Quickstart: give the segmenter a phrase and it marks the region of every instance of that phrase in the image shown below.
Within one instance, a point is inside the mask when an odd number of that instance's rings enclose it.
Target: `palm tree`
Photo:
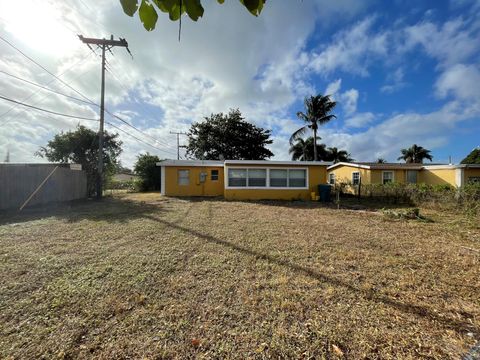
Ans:
[[[398,157],[398,160],[403,160],[407,163],[423,163],[423,160],[427,159],[431,161],[433,160],[433,158],[430,154],[431,151],[424,148],[415,144],[414,144],[409,148],[401,149],[402,156]]]
[[[335,147],[329,147],[327,150],[328,155],[327,156],[329,161],[333,161],[334,163],[343,162],[349,162],[353,161],[350,154],[347,151],[343,150],[339,150]]]
[[[381,164],[383,164],[387,162],[384,158],[378,158],[376,162],[376,163]]]
[[[295,138],[295,143],[290,146],[289,152],[292,156],[292,160],[308,161],[312,161],[314,158],[314,144],[313,137],[309,137],[306,139],[299,137]],[[325,144],[316,144],[317,151],[317,155],[320,160],[325,160],[327,152]],[[316,140],[321,140],[318,136]]]
[[[306,113],[300,112],[297,113],[297,117],[305,122],[304,126],[294,132],[290,138],[290,144],[293,145],[295,140],[299,137],[303,136],[309,127],[313,132],[313,140],[314,144],[313,148],[314,152],[314,161],[318,161],[317,142],[317,131],[319,126],[324,124],[337,117],[330,113],[336,105],[336,102],[331,100],[329,95],[324,96],[320,94],[319,95],[307,97],[304,102],[306,111]]]

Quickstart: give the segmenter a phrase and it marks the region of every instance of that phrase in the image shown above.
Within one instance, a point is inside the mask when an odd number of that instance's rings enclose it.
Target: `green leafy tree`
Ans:
[[[331,161],[335,163],[342,162],[349,162],[353,161],[350,154],[347,151],[343,150],[339,150],[338,148],[334,147],[329,147],[327,150],[327,161]]]
[[[168,14],[171,21],[176,21],[181,19],[182,14],[186,13],[192,21],[197,21],[204,13],[204,9],[200,0],[120,0],[124,13],[131,17],[138,11],[140,20],[147,31],[151,31],[155,28],[158,17],[158,11]],[[239,0],[251,14],[258,16],[262,10],[266,0]],[[225,0],[217,0],[218,3],[223,4]]]
[[[431,154],[430,155],[431,151],[424,148],[415,144],[413,144],[410,148],[405,148],[400,150],[402,155],[397,159],[399,160],[403,160],[407,163],[423,163],[424,160],[427,159],[432,162],[433,158]]]
[[[314,161],[318,160],[317,148],[316,144],[317,138],[317,131],[319,126],[325,124],[337,116],[330,114],[336,105],[336,102],[332,101],[329,95],[324,96],[319,94],[320,95],[307,97],[304,102],[306,112],[298,112],[296,116],[305,122],[305,125],[294,132],[290,138],[290,144],[292,145],[298,137],[302,137],[309,128],[313,131],[314,153]]]
[[[187,156],[203,160],[218,160],[222,159],[235,160],[240,160],[244,159],[253,160],[259,160],[270,158],[274,154],[265,147],[273,142],[270,138],[272,132],[256,126],[244,120],[239,109],[231,109],[228,114],[213,114],[209,117],[205,117],[205,121],[193,123],[188,133],[188,137]]]
[[[157,162],[162,161],[158,156],[147,153],[138,156],[134,168],[135,173],[139,176],[141,180],[140,189],[143,191],[160,190],[161,186],[161,176],[160,167],[155,166]]]
[[[97,175],[98,155],[99,157],[98,146],[99,142],[98,133],[84,126],[78,125],[75,131],[62,132],[55,135],[53,139],[49,141],[45,147],[41,147],[34,155],[47,159],[52,162],[76,163],[82,165],[82,169],[86,171],[87,175],[87,187],[89,195],[95,195],[95,186]],[[105,131],[104,133],[103,154],[104,173],[107,178],[114,174],[118,165],[118,158],[122,150],[121,146],[122,142],[117,139],[118,134],[111,134]]]
[[[309,161],[314,161],[314,144],[313,137],[309,137],[306,139],[299,137],[296,139],[294,144],[290,146],[289,152],[292,156],[292,160]],[[327,152],[325,144],[317,144],[317,153],[319,160],[327,160]],[[321,140],[318,137],[317,140]]]
[[[461,164],[480,164],[480,147],[471,151],[470,154],[465,157],[461,162]]]

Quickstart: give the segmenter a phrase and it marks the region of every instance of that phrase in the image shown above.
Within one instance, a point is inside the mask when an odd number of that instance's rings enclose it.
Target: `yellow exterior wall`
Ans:
[[[480,177],[480,168],[466,168],[464,171],[464,179],[465,183],[468,183],[469,177]]]
[[[165,181],[165,195],[170,196],[222,196],[224,191],[224,172],[223,167],[205,166],[206,167],[184,166],[165,166],[165,178],[161,181]],[[178,170],[189,170],[190,181],[189,185],[178,185]],[[211,170],[218,170],[219,177],[217,181],[211,181]],[[200,172],[207,172],[207,177],[204,183],[200,182]]]
[[[341,165],[328,171],[328,174],[333,173],[335,174],[335,179],[336,183],[352,183],[352,172],[359,172],[360,174],[362,184],[370,184],[371,178],[371,170],[345,165]]]
[[[434,169],[436,170],[425,168],[419,171],[417,182],[420,183],[424,183],[430,185],[447,185],[456,186],[456,169]]]
[[[394,175],[393,182],[398,183],[405,183],[406,181],[406,170],[404,169],[371,169],[370,171],[371,173],[370,184],[382,184],[383,182],[383,172],[386,171],[393,171]]]
[[[278,167],[279,168],[308,168],[308,181],[309,189],[275,189],[271,188],[259,189],[225,189],[224,193],[225,199],[232,200],[266,200],[270,199],[279,200],[311,200],[311,192],[315,192],[318,196],[318,185],[327,183],[327,165],[312,165],[302,166],[300,163],[299,166],[291,165],[280,165],[276,166],[267,164],[268,165],[257,165],[241,164],[243,165],[227,166],[230,168],[243,168],[247,167],[272,168]]]

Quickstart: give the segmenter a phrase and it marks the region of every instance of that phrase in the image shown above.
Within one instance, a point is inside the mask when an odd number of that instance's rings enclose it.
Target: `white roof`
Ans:
[[[191,166],[202,167],[206,166],[219,167],[223,167],[223,161],[209,160],[165,160],[156,163],[156,166],[188,166],[193,167]]]
[[[156,163],[156,166],[190,166],[203,167],[207,166],[216,167],[222,167],[225,165],[288,165],[297,165],[302,166],[308,165],[327,166],[332,165],[332,162],[316,161],[281,161],[259,160],[227,160],[223,161],[211,160],[165,160]]]
[[[316,161],[281,161],[259,160],[225,160],[225,165],[240,165],[244,164],[261,165],[310,165],[327,166],[332,165],[332,162]]]

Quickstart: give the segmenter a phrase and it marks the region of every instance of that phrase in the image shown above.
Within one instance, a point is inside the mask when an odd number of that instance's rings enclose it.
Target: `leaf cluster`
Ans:
[[[171,21],[178,21],[185,12],[194,22],[204,15],[204,9],[200,0],[120,0],[124,13],[131,17],[138,11],[139,17],[144,27],[148,32],[155,28],[158,17],[158,11],[168,14]],[[258,16],[262,10],[266,0],[239,0],[242,5],[254,16]],[[225,0],[217,0],[218,3],[223,4]]]

